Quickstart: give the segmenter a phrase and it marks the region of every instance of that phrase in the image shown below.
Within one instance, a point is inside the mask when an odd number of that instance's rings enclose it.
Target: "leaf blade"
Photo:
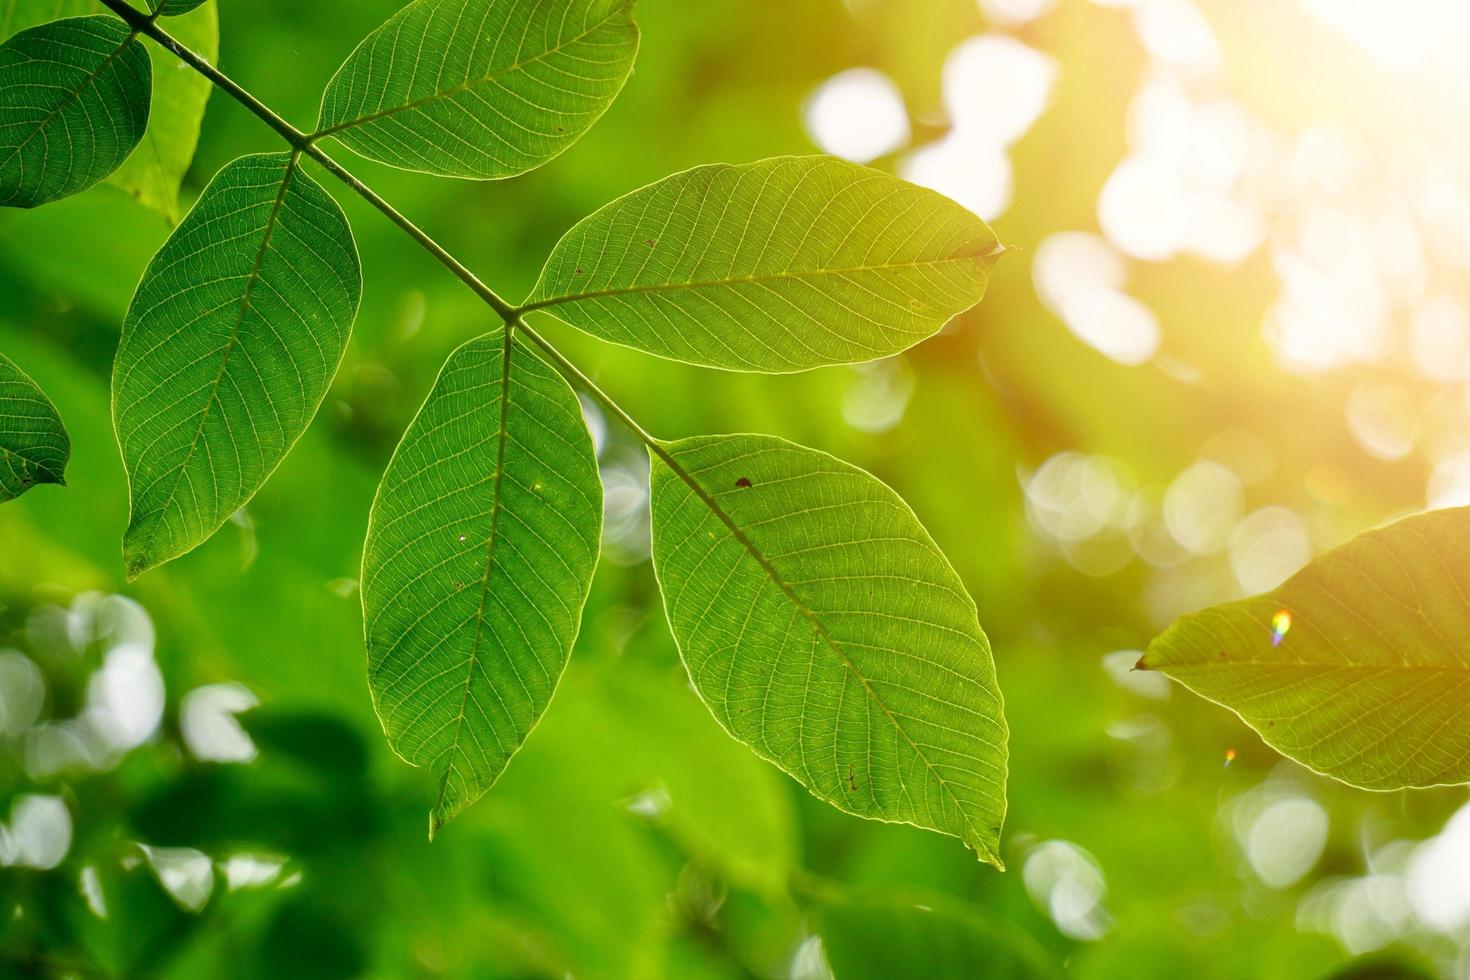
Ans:
[[[958,576],[899,496],[865,472],[831,457],[771,436],[704,436],[666,445],[655,457],[652,482],[653,556],[668,619],[695,688],[726,730],[840,810],[875,819],[909,823],[959,837],[985,860],[999,865],[998,842],[1003,817],[1007,730],[988,643]]]
[[[31,208],[86,190],[117,170],[137,145],[146,129],[150,111],[151,67],[146,50],[124,23],[112,17],[90,16],[50,22],[22,31],[0,45],[0,206]]]
[[[55,406],[35,382],[11,360],[0,353],[0,418],[5,422],[0,428],[0,502],[12,500],[36,485],[47,484],[65,485],[64,475],[70,452],[70,440]]]
[[[524,308],[543,309],[594,336],[671,359],[723,369],[783,373],[892,355],[920,342],[983,297],[991,268],[1003,250],[986,223],[943,196],[874,170],[826,157],[781,157],[749,164],[701,166],[627,194],[580,222],[557,244]]]
[[[185,65],[174,55],[151,40],[144,40],[154,66],[153,110],[141,143],[108,181],[175,224],[179,218],[179,190],[194,156],[206,107],[213,88],[211,81]],[[170,34],[211,63],[217,61],[219,40],[217,8],[214,0],[207,1],[168,24]]]
[[[597,560],[601,527],[601,487],[592,446],[575,396],[562,378],[501,327],[452,354],[384,474],[372,511],[364,556],[362,593],[370,686],[377,713],[393,750],[411,764],[430,767],[439,783],[439,796],[431,813],[431,835],[492,786],[544,713],[571,652]]]
[[[561,153],[594,124],[616,97],[630,72],[638,44],[638,31],[631,18],[632,0],[572,0],[557,6],[533,0],[416,0],[370,34],[345,62],[326,88],[318,125],[320,135],[332,135],[359,155],[399,168],[452,177],[493,180],[529,171]],[[428,72],[421,57],[426,42],[437,47]],[[410,69],[401,67],[408,47],[414,47]],[[461,34],[463,24],[479,27]]]
[[[1470,781],[1470,725],[1459,721],[1456,709],[1470,693],[1470,666],[1462,652],[1464,638],[1470,637],[1470,564],[1465,559],[1470,542],[1470,508],[1426,512],[1366,533],[1316,559],[1272,592],[1204,610],[1181,619],[1153,641],[1138,667],[1162,671],[1201,696],[1230,708],[1277,750],[1316,771],[1364,789],[1390,790]]]
[[[123,550],[130,578],[185,553],[204,541],[255,494],[307,427],[341,361],[360,298],[361,271],[350,229],[336,201],[300,168],[297,156],[283,153],[242,157],[223,168],[149,265],[124,322],[113,373],[113,419],[133,498]]]

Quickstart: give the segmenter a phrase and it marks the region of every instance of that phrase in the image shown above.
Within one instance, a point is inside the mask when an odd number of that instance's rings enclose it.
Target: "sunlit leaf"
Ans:
[[[145,42],[154,64],[153,108],[148,128],[140,145],[109,181],[139,199],[144,205],[177,222],[179,188],[193,158],[212,84],[202,75],[150,40]],[[213,63],[218,54],[218,21],[215,0],[209,0],[189,14],[167,24],[169,33],[194,51]]]
[[[64,474],[70,451],[69,438],[55,407],[34,381],[13,362],[0,353],[0,502],[11,500],[38,484],[64,484]]]
[[[219,173],[146,270],[123,326],[113,377],[114,422],[131,490],[131,518],[124,540],[124,557],[130,577],[185,553],[204,541],[253,496],[306,428],[322,400],[344,352],[360,295],[361,275],[352,234],[338,205],[287,153],[238,158]]]
[[[1233,709],[1275,749],[1313,769],[1357,786],[1386,790],[1470,781],[1470,574],[1470,507],[1428,512],[1368,532],[1312,562],[1273,592],[1185,616],[1154,641],[1138,666],[1163,671],[1197,693]]]
[[[877,171],[827,157],[786,157],[737,166],[703,166],[662,180],[617,200],[580,222],[558,243],[526,305],[544,309],[597,337],[673,359],[733,370],[792,372],[824,365],[870,360],[902,351],[937,332],[946,321],[980,301],[1002,247],[985,223],[949,199]]]
[[[364,557],[362,592],[371,692],[390,744],[407,762],[432,768],[440,787],[431,816],[431,834],[489,789],[544,712],[566,664],[596,564],[601,526],[601,492],[595,457],[576,397],[560,376],[501,328],[455,351],[389,464],[373,506]]]
[[[119,167],[142,138],[149,116],[151,68],[147,51],[123,23],[111,16],[69,18],[29,28],[0,45],[0,206],[33,207],[85,190],[102,180]]]
[[[1009,980],[1057,980],[1064,975],[1025,934],[987,920],[979,912],[938,896],[900,896],[865,892],[836,899],[824,905],[818,920],[824,950],[835,980],[887,980],[943,978],[1005,978]]]
[[[639,42],[629,0],[415,0],[362,42],[330,82],[323,103],[318,128],[361,155],[400,168],[447,176],[484,179],[507,177],[533,169],[561,153],[591,127],[613,101],[630,73]]]
[[[926,827],[959,837],[984,859],[999,864],[997,846],[1004,813],[1007,732],[990,650],[962,582],[909,508],[893,491],[863,471],[827,455],[771,437],[739,435],[694,438],[667,445],[668,460],[655,455],[652,477],[653,556],[670,623],[694,685],[726,730],[801,781],[814,795],[852,814]]]

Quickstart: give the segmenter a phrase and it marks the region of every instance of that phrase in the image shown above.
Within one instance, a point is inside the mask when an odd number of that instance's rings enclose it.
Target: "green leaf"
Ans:
[[[142,138],[149,116],[151,69],[147,51],[122,22],[109,16],[62,19],[23,31],[0,45],[0,206],[33,207],[80,192],[101,181],[119,167]]]
[[[891,980],[971,977],[1016,980],[1059,980],[1063,974],[1025,933],[985,919],[976,910],[936,895],[914,895],[912,899],[889,894],[863,893],[841,897],[823,906],[819,916],[819,933],[835,980]]]
[[[631,71],[639,42],[630,0],[415,0],[366,38],[328,83],[318,129],[365,157],[400,168],[445,176],[484,179],[509,177],[533,169],[561,153],[589,129],[613,101]]]
[[[391,748],[409,763],[432,769],[440,791],[431,813],[430,836],[490,788],[543,714],[566,665],[597,561],[601,524],[601,489],[594,452],[575,395],[559,375],[500,327],[454,352],[389,464],[373,506],[364,555],[362,590],[370,689]]]
[[[64,473],[70,453],[70,440],[55,407],[34,381],[13,362],[0,353],[0,502],[11,500],[38,484],[65,484]]]
[[[193,158],[208,98],[213,87],[209,80],[150,39],[146,43],[154,64],[153,112],[141,144],[109,181],[176,224],[179,216],[179,188]],[[218,21],[215,0],[211,0],[168,25],[169,33],[213,64],[218,55]]]
[[[975,606],[949,563],[898,494],[863,471],[822,453],[771,436],[704,436],[661,446],[652,473],[653,558],[671,627],[696,689],[724,728],[835,807],[860,816],[913,824],[959,837],[986,860],[999,865],[998,842],[1004,811],[1007,731],[988,642],[977,621]]]
[[[153,106],[142,142],[108,181],[176,224],[179,218],[178,201],[180,184],[192,160],[212,83],[156,43],[144,37],[153,68]],[[0,0],[0,39],[30,26],[64,17],[107,12],[97,0],[24,0]],[[192,13],[168,25],[170,33],[207,60],[215,62],[218,51],[218,24],[215,0],[207,0]]]
[[[1429,512],[1368,532],[1313,561],[1273,592],[1204,610],[1179,620],[1152,643],[1138,667],[1163,671],[1197,693],[1235,711],[1275,749],[1314,770],[1363,788],[1386,790],[1470,782],[1470,659],[1470,507]]]
[[[0,0],[0,38],[7,38],[24,29],[68,17],[72,17],[101,12],[95,0]]]
[[[874,359],[902,351],[935,333],[952,317],[979,302],[1002,247],[984,222],[943,196],[870,169],[827,157],[783,157],[740,166],[706,165],[669,177],[621,198],[580,222],[557,244],[525,309],[548,309],[567,322],[599,338],[677,360],[719,368],[779,373]]]
[[[194,549],[253,496],[304,431],[319,406],[342,357],[360,297],[361,275],[355,244],[344,215],[331,196],[299,168],[297,157],[283,153],[242,157],[222,169],[146,270],[123,326],[113,374],[114,422],[131,489],[131,518],[123,543],[129,577]]]

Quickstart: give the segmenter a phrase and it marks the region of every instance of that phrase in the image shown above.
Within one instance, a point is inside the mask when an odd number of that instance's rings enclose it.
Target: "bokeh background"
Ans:
[[[548,714],[492,793],[428,845],[431,778],[391,756],[370,710],[356,586],[365,521],[378,473],[448,352],[492,322],[471,295],[361,201],[342,193],[365,262],[366,295],[345,365],[314,427],[253,503],[198,552],[125,586],[118,551],[128,496],[109,421],[108,373],[124,308],[167,224],[108,187],[34,212],[0,213],[0,346],[52,395],[74,439],[68,489],[43,487],[0,509],[0,972],[60,976],[822,977],[839,957],[819,939],[821,897],[852,892],[898,908],[944,908],[1075,977],[1470,976],[1470,812],[1463,787],[1381,795],[1350,790],[1279,759],[1231,714],[1131,667],[1147,639],[1179,613],[1274,586],[1313,555],[1395,515],[1470,501],[1470,4],[1421,0],[639,0],[644,45],[627,91],[590,135],[544,170],[498,185],[439,181],[338,156],[510,298],[527,292],[554,240],[577,219],[621,193],[697,163],[827,150],[938,188],[991,221],[1009,245],[985,303],[906,356],[774,380],[676,366],[592,341],[547,319],[543,329],[659,436],[751,430],[780,434],[865,465],[909,499],[967,581],[994,646],[1013,739],[1004,875],[981,865],[955,839],[838,814],[724,736],[689,690],[665,626],[648,560],[647,461],[635,443],[589,408],[606,484],[606,550],[570,670]],[[309,126],[324,82],[357,41],[398,7],[394,0],[221,0],[222,66],[299,126]],[[216,94],[186,193],[239,153],[277,148],[266,128]]]

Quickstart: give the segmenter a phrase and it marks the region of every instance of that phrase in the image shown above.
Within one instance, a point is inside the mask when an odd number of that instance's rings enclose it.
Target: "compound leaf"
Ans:
[[[1004,811],[1007,730],[990,650],[972,602],[954,570],[900,497],[866,472],[821,453],[770,436],[703,436],[661,446],[654,456],[652,483],[653,557],[670,624],[696,689],[724,728],[835,807],[862,816],[917,825],[959,837],[985,860],[999,865],[998,842]]]
[[[364,556],[362,589],[370,688],[390,745],[405,761],[432,769],[440,790],[431,814],[430,835],[490,788],[545,711],[567,662],[596,565],[601,529],[601,489],[594,452],[575,395],[556,372],[500,328],[454,351],[390,462],[373,505]]]
[[[1423,513],[1368,532],[1315,560],[1272,592],[1183,617],[1152,643],[1138,667],[1163,671],[1195,692],[1235,711],[1273,748],[1315,770],[1359,787],[1386,790],[1470,782],[1470,543],[1470,507]]]
[[[740,166],[706,165],[662,180],[611,203],[576,225],[556,246],[525,308],[546,308],[565,321],[597,337],[673,359],[724,369],[779,373],[874,359],[904,350],[938,331],[949,319],[980,301],[1001,248],[987,224],[945,197],[872,169],[825,157],[785,157]]]
[[[69,458],[70,441],[56,408],[31,378],[4,355],[0,355],[0,502],[9,501],[38,484],[64,484],[64,472]]]
[[[115,171],[139,143],[146,128],[150,111],[151,69],[147,50],[122,21],[104,15],[57,20],[24,30],[0,45],[0,206],[33,207],[86,190]]]
[[[320,404],[343,355],[360,296],[361,277],[356,248],[347,221],[333,198],[299,168],[296,156],[283,153],[242,157],[222,169],[147,268],[124,323],[113,374],[113,417],[131,490],[131,518],[123,543],[129,577],[189,551],[209,537],[258,490],[306,428]]]
[[[327,85],[318,128],[365,157],[400,168],[445,176],[482,179],[511,177],[542,165],[566,149],[591,127],[613,101],[630,73],[639,41],[630,0],[414,0],[363,41]]]

